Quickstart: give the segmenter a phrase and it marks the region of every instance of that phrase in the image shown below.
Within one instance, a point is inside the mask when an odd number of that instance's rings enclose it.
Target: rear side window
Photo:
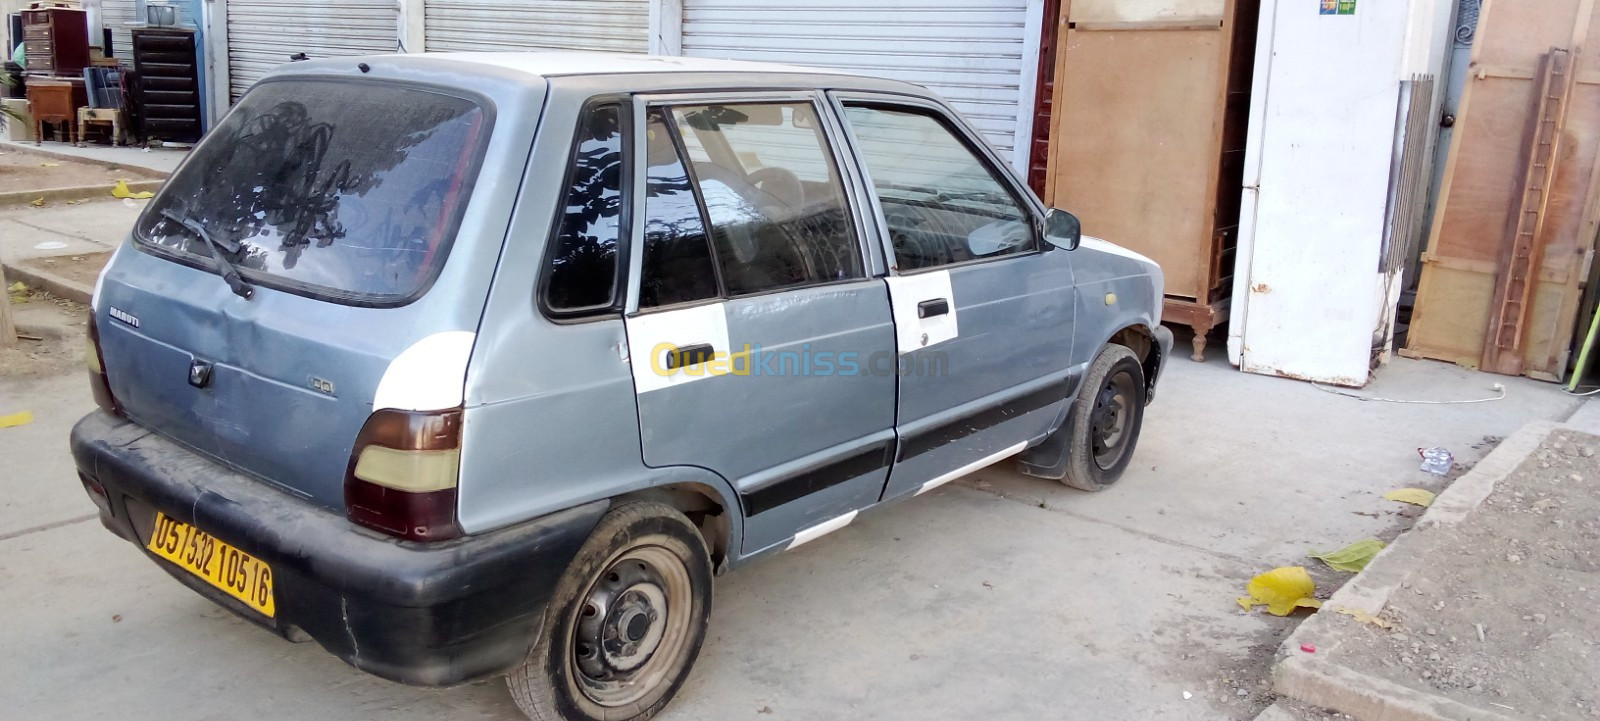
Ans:
[[[544,301],[548,310],[561,315],[570,315],[613,307],[616,292],[623,200],[623,106],[610,103],[589,108],[580,121],[562,214],[547,264]]]
[[[169,216],[186,218],[228,249],[224,254],[253,282],[328,299],[366,304],[398,304],[417,296],[431,282],[444,262],[472,188],[488,135],[490,116],[478,103],[463,97],[404,85],[323,80],[270,81],[255,87],[204,141],[141,216],[137,235],[141,243],[209,269],[215,264],[204,241]]]

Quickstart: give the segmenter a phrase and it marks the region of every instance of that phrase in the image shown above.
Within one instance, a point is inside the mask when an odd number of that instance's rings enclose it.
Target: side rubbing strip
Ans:
[[[904,439],[901,445],[900,460],[910,459],[1027,413],[1041,409],[1068,397],[1080,379],[1075,375],[1058,382],[1050,384],[1034,392],[960,418]]]
[[[803,544],[844,527],[851,523],[857,515],[859,511],[852,511],[845,514],[808,528],[804,529],[797,533],[785,550],[791,550]]]
[[[811,494],[883,469],[890,464],[894,456],[892,439],[881,443],[872,445],[855,454],[829,464],[741,494],[741,500],[747,517],[759,514]]]

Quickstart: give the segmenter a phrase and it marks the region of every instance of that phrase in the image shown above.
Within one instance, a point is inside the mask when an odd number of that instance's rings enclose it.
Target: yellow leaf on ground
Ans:
[[[1381,540],[1368,538],[1351,544],[1338,550],[1323,552],[1311,551],[1307,556],[1324,561],[1327,565],[1335,569],[1348,572],[1360,572],[1385,545]]]
[[[25,292],[27,289],[26,285],[21,281],[17,281],[12,283],[9,287],[10,292],[17,293]]]
[[[1248,610],[1257,605],[1267,605],[1269,613],[1279,616],[1286,616],[1298,607],[1321,608],[1321,602],[1314,598],[1315,584],[1303,566],[1277,568],[1254,577],[1247,586],[1248,597],[1240,597],[1237,602]]]
[[[150,191],[132,192],[129,188],[126,180],[119,180],[112,190],[112,195],[117,198],[124,199],[147,199],[153,197],[154,193]]]
[[[1404,488],[1390,491],[1384,494],[1384,499],[1425,507],[1429,507],[1435,498],[1435,494],[1424,489],[1414,488]]]
[[[1391,624],[1388,622],[1363,610],[1343,607],[1333,609],[1338,613],[1349,616],[1362,623],[1366,623],[1386,629],[1391,628]]]
[[[39,197],[29,203],[31,206],[38,207],[42,207],[45,203],[45,197]]]
[[[17,426],[25,425],[33,421],[33,414],[29,411],[23,411],[8,415],[0,416],[0,428],[7,428]]]

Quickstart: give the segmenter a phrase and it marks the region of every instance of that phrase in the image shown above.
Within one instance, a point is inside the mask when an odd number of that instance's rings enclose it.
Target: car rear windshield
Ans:
[[[212,251],[193,229],[202,229],[221,247],[218,251],[250,281],[316,297],[365,304],[397,304],[418,296],[433,279],[445,258],[469,196],[488,132],[489,114],[476,102],[460,96],[404,85],[343,80],[281,80],[257,85],[199,146],[148,207],[137,226],[140,242],[205,268],[215,268]]]

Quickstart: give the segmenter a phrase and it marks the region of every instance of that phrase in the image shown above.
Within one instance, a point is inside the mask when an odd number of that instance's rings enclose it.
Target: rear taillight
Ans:
[[[345,482],[345,499],[348,519],[357,524],[412,541],[440,541],[462,535],[456,516],[462,413],[461,408],[438,411],[404,411],[384,408],[373,413],[362,428],[352,452]]]
[[[117,415],[122,415],[122,409],[112,393],[105,367],[95,315],[91,308],[88,323],[88,346],[85,354],[89,372],[92,395],[98,406],[105,411]]]

